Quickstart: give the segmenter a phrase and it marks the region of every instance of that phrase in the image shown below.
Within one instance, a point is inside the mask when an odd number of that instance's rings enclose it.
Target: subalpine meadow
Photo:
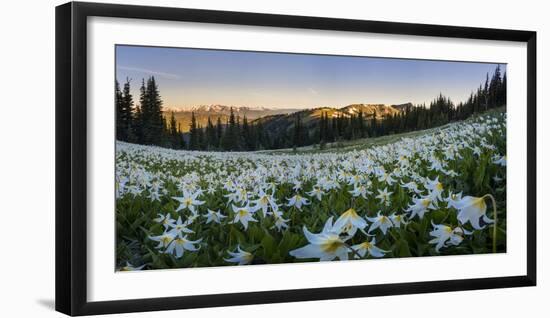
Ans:
[[[471,92],[463,101],[455,102],[440,92],[430,103],[378,104],[352,104],[342,107],[261,108],[212,106],[177,109],[166,107],[159,82],[173,89],[167,95],[173,99],[180,86],[196,87],[195,78],[182,79],[183,75],[156,72],[163,80],[158,82],[154,75],[144,77],[138,92],[132,90],[133,81],[128,77],[121,88],[117,79],[115,87],[116,125],[115,195],[116,213],[116,269],[122,271],[303,262],[367,260],[371,259],[497,253],[506,252],[506,134],[506,71],[492,63],[493,71],[482,76],[474,87],[463,87],[464,91]],[[373,68],[396,62],[402,68],[390,81],[397,81],[408,68],[418,71],[418,63],[436,63],[423,71],[441,76],[444,67],[466,74],[469,68],[480,70],[486,65],[463,62],[459,69],[451,62],[380,60],[367,66]],[[208,55],[210,64],[226,69],[223,52],[171,51],[172,62],[191,57],[198,59]],[[248,94],[232,76],[219,81],[227,80],[233,89],[227,98]],[[295,55],[273,55],[277,63],[294,63]],[[385,90],[400,94],[399,83],[387,82]],[[268,53],[246,53],[253,62]],[[274,89],[273,94],[292,95],[288,88]],[[349,65],[350,59],[332,61],[327,65]],[[313,89],[306,89],[312,99],[323,93]],[[126,70],[144,73],[146,69],[124,66]],[[269,78],[265,82],[279,88],[281,83]],[[208,70],[209,65],[197,63],[197,70]],[[417,89],[414,82],[405,82],[413,91]],[[334,57],[315,57],[317,62]],[[451,78],[447,85],[458,86]],[[442,79],[429,82],[438,86]],[[354,63],[368,61],[355,58]],[[204,87],[211,86],[208,78]]]

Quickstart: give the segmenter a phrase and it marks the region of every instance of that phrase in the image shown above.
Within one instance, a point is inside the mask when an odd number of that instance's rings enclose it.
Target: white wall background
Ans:
[[[0,212],[2,216],[0,235],[0,317],[63,317],[53,310],[54,294],[54,7],[64,1],[10,1],[3,5],[0,15],[0,88]],[[308,302],[120,315],[115,317],[175,317],[183,315],[197,317],[237,317],[248,316],[277,317],[307,315],[318,317],[330,317],[350,315],[378,316],[382,315],[416,317],[450,317],[478,316],[504,317],[525,315],[544,316],[550,313],[547,302],[550,291],[550,279],[544,267],[549,256],[550,235],[543,232],[549,219],[545,212],[545,197],[550,188],[543,180],[550,178],[550,170],[545,163],[550,153],[545,139],[550,137],[550,127],[542,120],[549,117],[550,93],[545,88],[549,85],[550,27],[544,1],[476,1],[466,0],[449,2],[439,1],[362,1],[342,0],[334,2],[279,0],[262,1],[244,0],[194,0],[120,1],[110,2],[196,8],[378,20],[534,30],[538,32],[538,170],[539,278],[537,287],[493,290]]]

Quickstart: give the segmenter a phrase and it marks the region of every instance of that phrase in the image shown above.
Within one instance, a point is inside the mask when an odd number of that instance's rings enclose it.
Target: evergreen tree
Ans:
[[[197,150],[202,150],[206,149],[206,142],[205,131],[201,125],[199,125],[196,132],[197,134]]]
[[[206,148],[207,150],[216,149],[217,147],[217,143],[216,130],[213,125],[210,116],[208,118],[206,130]]]
[[[180,133],[179,133],[177,124],[174,113],[172,110],[171,114],[169,128],[169,132],[171,148],[180,149],[181,143],[179,140],[181,137]]]
[[[199,138],[199,130],[194,112],[192,112],[191,117],[192,115],[191,120],[189,132],[189,141],[188,145],[190,150],[198,150],[200,141]]]
[[[217,118],[216,129],[216,136],[215,147],[219,149],[220,147],[221,149],[221,142],[223,133],[223,129],[220,116]]]
[[[326,114],[325,112],[322,112],[319,120],[318,127],[318,140],[320,149],[324,149],[326,145],[327,139],[327,131],[326,122],[325,118]]]
[[[497,66],[494,73],[490,83],[489,93],[490,99],[490,107],[496,107],[501,105],[498,105],[502,102],[502,98],[498,95],[503,91],[501,91],[502,81],[500,67],[500,65],[497,65]]]
[[[152,113],[151,123],[152,143],[156,145],[161,145],[163,140],[163,136],[165,131],[165,124],[163,115],[162,110],[162,100],[154,77],[152,75],[149,80],[148,90],[150,106]]]
[[[489,95],[490,97],[489,88],[489,73],[486,73],[486,79],[483,91],[482,90],[483,98],[484,110],[487,110],[489,107]]]
[[[254,141],[252,128],[249,124],[246,115],[243,118],[243,122],[241,132],[241,134],[243,142],[243,146],[244,150],[254,150],[255,146],[255,141]]]
[[[125,82],[122,94],[123,106],[123,121],[122,123],[126,140],[131,142],[135,141],[135,137],[133,132],[134,118],[134,103],[132,93],[131,95],[130,79],[127,78],[126,82]]]
[[[179,140],[178,138],[179,144],[179,149],[186,149],[186,145],[185,141],[183,137],[183,133],[181,127],[181,123],[178,122],[178,130]]]
[[[369,136],[374,137],[376,137],[378,134],[378,127],[377,118],[377,114],[376,110],[374,110],[371,121],[370,126],[370,131]]]
[[[358,124],[357,131],[358,129],[359,134],[358,134],[360,138],[364,138],[365,136],[365,125],[364,121],[363,112],[364,111],[360,110],[357,118]]]
[[[292,147],[298,147],[301,145],[302,139],[302,126],[300,112],[296,113],[294,117],[295,117],[293,133]]]
[[[501,88],[499,92],[499,106],[502,105],[506,105],[507,103],[506,96],[507,98],[507,76],[505,71],[502,79]]]
[[[239,140],[239,131],[237,121],[232,106],[230,109],[230,114],[228,122],[226,126],[225,132],[222,138],[222,147],[224,150],[231,151],[238,150]]]
[[[115,82],[115,97],[116,119],[116,139],[119,140],[125,140],[124,137],[124,127],[125,129],[123,122],[123,101],[122,92],[121,92],[119,83],[116,79]]]
[[[145,144],[160,145],[163,143],[165,129],[163,120],[162,109],[162,100],[155,80],[152,75],[147,81],[146,84],[142,83],[140,102],[141,109],[142,141]]]

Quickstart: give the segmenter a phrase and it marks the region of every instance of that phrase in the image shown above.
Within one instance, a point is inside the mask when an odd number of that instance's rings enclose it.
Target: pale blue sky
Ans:
[[[456,102],[462,101],[485,80],[486,73],[492,74],[498,64],[362,57],[213,50],[152,47],[120,46],[116,46],[116,77],[122,84],[128,76],[132,81],[132,91],[137,102],[141,79],[154,75],[158,83],[164,106],[175,107],[217,104],[240,106],[277,108],[309,108],[323,106],[339,107],[354,103],[371,103],[398,104],[407,102],[428,103],[441,92]],[[501,65],[502,72],[506,71],[506,65]]]

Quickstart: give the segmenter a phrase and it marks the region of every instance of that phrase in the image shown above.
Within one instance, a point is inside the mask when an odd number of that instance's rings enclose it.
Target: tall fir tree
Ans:
[[[191,115],[191,119],[189,131],[189,139],[188,146],[190,150],[198,150],[200,141],[199,140],[199,129],[194,111]]]
[[[295,119],[294,124],[293,135],[292,146],[294,147],[298,147],[302,145],[302,141],[303,136],[302,127],[301,116],[300,112],[298,112],[294,115]]]
[[[222,119],[218,116],[216,123],[216,148],[219,149],[221,148],[221,142],[223,135],[223,128],[221,120]]]
[[[217,139],[216,134],[217,136],[216,130],[211,120],[210,116],[209,116],[207,121],[206,132],[206,139],[205,146],[207,150],[212,150],[217,148]]]
[[[124,137],[124,129],[125,127],[123,123],[123,106],[124,108],[123,101],[122,92],[121,92],[119,83],[116,79],[115,82],[115,97],[116,119],[116,139],[119,140],[125,140]]]
[[[122,96],[123,104],[123,117],[122,122],[125,138],[125,140],[130,141],[134,141],[135,139],[133,132],[134,110],[134,103],[132,93],[131,95],[130,79],[127,78],[123,88]]]

